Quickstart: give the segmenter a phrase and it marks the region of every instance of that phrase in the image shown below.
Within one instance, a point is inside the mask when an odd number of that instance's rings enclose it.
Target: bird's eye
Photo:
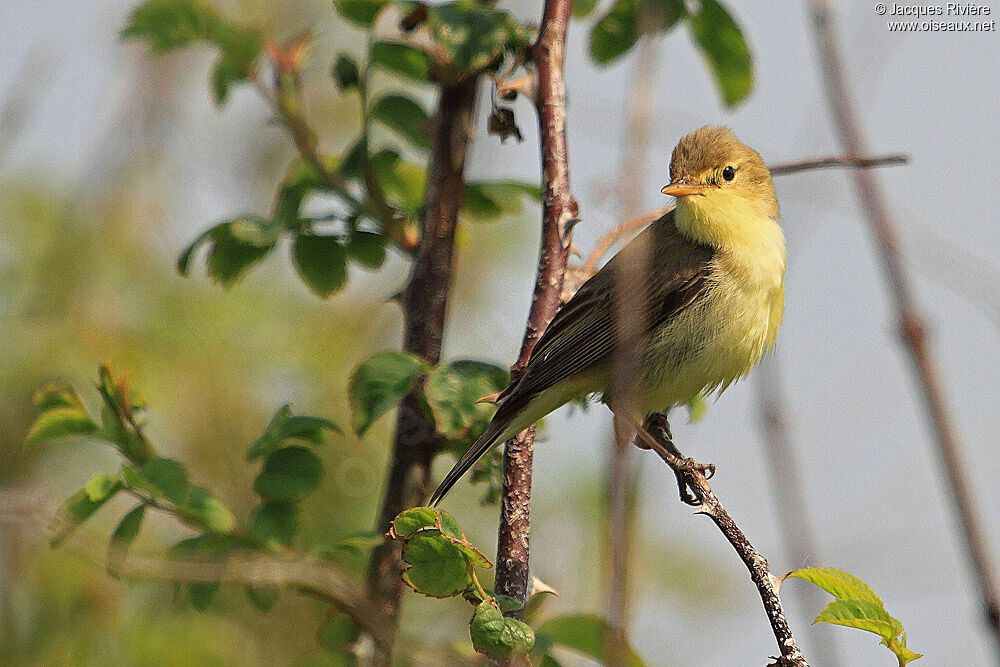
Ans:
[[[735,178],[736,172],[735,168],[731,166],[726,166],[722,172],[722,176],[727,182],[731,181]]]

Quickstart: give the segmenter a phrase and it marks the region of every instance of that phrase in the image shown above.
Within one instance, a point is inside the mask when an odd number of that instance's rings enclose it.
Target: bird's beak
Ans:
[[[706,186],[699,184],[690,182],[684,179],[679,179],[662,188],[661,192],[666,195],[670,195],[676,197],[681,197],[698,194],[702,194],[706,190]]]

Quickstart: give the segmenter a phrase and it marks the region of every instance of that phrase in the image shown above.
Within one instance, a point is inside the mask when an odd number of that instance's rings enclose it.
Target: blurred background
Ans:
[[[0,519],[0,657],[7,664],[337,664],[314,640],[323,604],[288,594],[267,617],[251,609],[240,590],[226,591],[202,614],[177,600],[169,584],[116,581],[73,545],[102,543],[127,503],[100,513],[58,552],[48,547],[42,517],[96,473],[114,469],[115,456],[97,444],[53,445],[25,452],[21,444],[35,413],[31,394],[50,380],[69,380],[93,406],[92,377],[104,360],[127,374],[150,404],[148,432],[164,453],[184,460],[195,482],[211,487],[233,508],[249,506],[253,470],[243,453],[281,403],[348,424],[346,382],[352,367],[375,351],[400,347],[402,314],[389,299],[407,278],[407,261],[396,255],[378,273],[355,272],[346,291],[324,302],[295,279],[286,253],[277,253],[230,291],[210,283],[199,269],[187,280],[175,271],[175,258],[197,234],[218,220],[265,210],[295,149],[252,88],[238,88],[222,110],[214,108],[206,85],[213,54],[205,47],[150,57],[142,44],[119,42],[132,0],[0,4],[0,495],[4,507],[35,507],[36,513],[5,511]],[[987,664],[995,660],[928,424],[898,334],[874,247],[846,172],[828,170],[778,179],[789,257],[785,324],[768,373],[779,377],[797,460],[770,464],[762,441],[755,376],[729,389],[697,425],[676,416],[674,437],[685,453],[720,466],[712,487],[777,572],[818,563],[848,570],[873,585],[928,665]],[[997,389],[1000,378],[1000,225],[996,225],[1000,107],[997,33],[890,33],[869,2],[842,2],[835,15],[850,78],[873,153],[906,152],[911,163],[878,173],[898,218],[907,262],[943,373],[992,548],[1000,549],[1000,504]],[[747,103],[727,112],[688,33],[680,29],[648,50],[646,75],[637,70],[635,53],[609,68],[596,68],[586,54],[587,23],[571,24],[566,61],[571,182],[583,216],[574,240],[584,253],[627,212],[663,207],[669,152],[682,134],[706,124],[727,124],[771,164],[837,152],[804,2],[728,2],[754,54],[756,85]],[[716,527],[677,501],[674,477],[656,460],[643,454],[636,536],[633,643],[650,665],[756,665],[775,650],[756,592]],[[548,420],[535,454],[531,569],[560,593],[551,609],[603,611],[601,560],[603,478],[611,434],[609,413],[599,405],[587,411],[563,409]],[[461,228],[444,356],[511,364],[519,349],[537,258],[539,211],[531,206],[522,216]],[[336,93],[326,72],[339,51],[363,53],[363,36],[343,22],[326,1],[229,1],[222,8],[284,39],[308,28],[315,38],[304,84],[324,148],[341,150],[356,131],[356,106]],[[345,434],[320,451],[328,473],[302,513],[307,541],[320,545],[374,525],[393,424],[385,417],[362,440]],[[483,108],[467,171],[469,178],[539,180],[534,112],[523,99],[515,107],[526,139],[521,145],[486,135]],[[828,626],[808,629],[824,598],[797,599],[804,582],[789,581],[783,590],[806,656],[823,638],[836,640],[835,665],[892,664],[871,635]],[[785,550],[774,491],[796,466],[817,553],[795,563]],[[469,607],[405,595],[404,633],[446,643],[464,636]],[[446,503],[477,545],[494,554],[497,508],[478,503],[482,491],[463,483]],[[627,104],[638,95],[649,102],[650,131],[625,202],[618,187],[627,140]],[[186,533],[172,521],[152,519],[134,549],[156,554]],[[525,20],[538,20],[541,4],[516,0],[504,6]],[[452,464],[442,456],[435,479]]]

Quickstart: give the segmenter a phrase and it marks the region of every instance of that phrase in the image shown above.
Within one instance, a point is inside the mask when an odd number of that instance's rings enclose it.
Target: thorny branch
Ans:
[[[768,560],[755,549],[715,495],[708,483],[704,470],[709,468],[682,457],[673,444],[665,415],[658,413],[649,417],[644,425],[632,424],[643,443],[658,454],[674,472],[683,491],[688,490],[693,494],[693,499],[689,502],[698,506],[696,512],[710,517],[743,560],[759,593],[781,655],[770,667],[808,667],[808,663],[798,647],[782,607],[778,593],[780,579],[771,574]]]
[[[966,466],[949,405],[942,389],[938,369],[930,346],[927,341],[923,321],[916,306],[911,285],[903,266],[894,219],[881,189],[872,174],[862,169],[852,173],[857,192],[879,250],[891,293],[894,297],[900,335],[908,349],[916,376],[924,396],[927,412],[934,429],[939,451],[944,465],[966,542],[967,551],[977,579],[984,611],[998,649],[1000,649],[1000,594],[981,518],[966,475]],[[809,4],[822,66],[828,102],[841,142],[850,154],[863,156],[868,150],[850,91],[832,22],[832,14],[828,0],[810,0]]]
[[[570,16],[571,0],[546,0],[538,40],[535,45],[538,85],[535,101],[539,122],[543,178],[543,214],[542,237],[537,277],[532,305],[520,354],[513,371],[515,375],[525,366],[535,344],[559,307],[565,269],[570,247],[569,236],[577,211],[576,203],[570,192],[565,124],[565,99],[563,79],[566,32]],[[495,588],[497,592],[524,601],[527,594],[529,578],[529,547],[530,501],[534,426],[506,443],[504,454],[503,481]],[[516,610],[507,614],[520,617],[524,611]]]

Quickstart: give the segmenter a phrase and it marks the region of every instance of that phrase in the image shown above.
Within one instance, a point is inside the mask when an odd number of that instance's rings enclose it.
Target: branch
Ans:
[[[307,560],[298,555],[275,556],[263,554],[238,554],[223,560],[190,560],[131,555],[114,564],[114,575],[132,579],[171,581],[188,583],[201,582],[237,583],[246,585],[284,587],[324,600],[350,616],[357,626],[369,634],[378,647],[388,646],[392,638],[388,618],[368,600],[366,595],[339,566],[327,562]],[[54,525],[55,508],[49,507],[44,494],[6,492],[0,498],[0,524],[15,524],[46,533],[44,526]],[[103,567],[107,557],[106,545],[77,538],[74,542],[75,551],[94,564]]]
[[[966,476],[966,465],[949,406],[940,383],[939,373],[930,346],[927,342],[923,322],[914,301],[911,285],[902,264],[895,222],[882,191],[870,171],[853,171],[856,190],[880,253],[889,289],[894,299],[900,335],[908,349],[916,377],[922,389],[927,411],[935,431],[938,447],[950,484],[955,510],[959,517],[964,534],[967,552],[974,569],[985,614],[998,649],[1000,649],[1000,595],[978,507]],[[809,4],[822,66],[828,102],[841,142],[850,155],[865,155],[867,147],[850,92],[832,23],[831,11],[827,0],[810,0]]]
[[[566,33],[570,15],[571,0],[546,0],[538,40],[534,47],[537,59],[538,90],[535,100],[539,123],[543,178],[542,236],[536,284],[520,355],[512,373],[515,377],[523,370],[537,341],[558,309],[570,246],[569,239],[577,208],[570,192],[565,125],[565,102],[563,74]],[[525,601],[528,587],[530,504],[534,426],[506,443],[504,453],[503,480],[495,589],[499,593]],[[507,613],[518,618],[523,617],[523,609]]]
[[[478,77],[471,77],[462,83],[442,88],[438,107],[423,210],[423,232],[412,274],[403,294],[405,336],[404,349],[435,365],[439,361],[451,278],[455,230],[464,187],[463,176],[466,154],[471,136]],[[431,461],[440,443],[415,390],[403,399],[397,413],[396,432],[377,529],[384,534],[400,511],[423,504],[427,494]],[[373,603],[391,619],[391,633],[397,628],[400,599],[403,592],[401,546],[397,541],[387,541],[373,551],[368,574],[368,589]],[[381,656],[387,663],[389,655]]]
[[[755,549],[715,495],[709,485],[702,466],[682,457],[672,442],[665,415],[656,413],[647,420],[645,427],[629,419],[643,443],[655,451],[674,472],[683,488],[690,489],[697,501],[697,513],[709,516],[737,552],[747,568],[761,598],[781,655],[770,667],[809,667],[807,662],[798,647],[782,607],[778,592],[782,580],[771,573],[768,561]]]
[[[771,176],[781,176],[819,169],[830,168],[869,169],[878,167],[905,164],[909,158],[903,154],[894,154],[872,157],[860,157],[849,155],[816,157],[793,162],[779,164],[770,168]],[[673,209],[671,205],[636,218],[623,221],[599,239],[592,253],[578,270],[584,280],[595,272],[600,261],[619,240],[640,230]]]

